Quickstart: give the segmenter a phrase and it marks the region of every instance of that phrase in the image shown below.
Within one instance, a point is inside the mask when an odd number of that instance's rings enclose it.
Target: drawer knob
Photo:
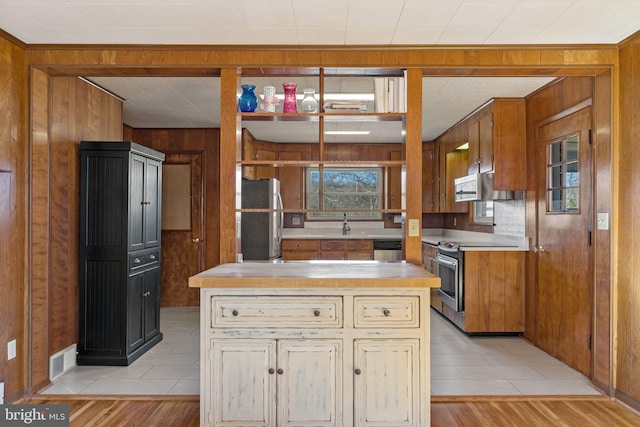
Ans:
[[[280,369],[277,369],[277,373],[280,375],[281,375],[285,372],[284,371],[282,368],[278,368]]]
[[[297,247],[301,248],[305,245],[299,243],[298,245],[297,243]]]
[[[361,369],[357,368],[354,371],[355,375],[360,375],[361,373]]]
[[[237,309],[236,311],[235,308],[232,312],[233,317],[234,316],[238,316],[239,313]]]
[[[269,374],[273,374],[275,373],[275,369],[273,368],[269,368],[268,372]]]
[[[135,258],[134,261],[135,264],[139,264],[141,262],[140,258]]]
[[[150,259],[153,260],[157,259],[156,258],[156,256],[152,254],[151,256],[150,254]]]
[[[316,310],[318,309],[314,310],[313,314],[317,317],[320,316],[320,310]]]
[[[388,316],[390,315],[390,311],[388,309],[384,309],[383,312],[384,316]]]

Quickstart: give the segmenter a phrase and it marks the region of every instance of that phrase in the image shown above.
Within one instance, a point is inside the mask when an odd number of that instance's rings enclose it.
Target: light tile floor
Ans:
[[[601,393],[591,385],[587,378],[519,337],[469,337],[433,310],[431,316],[431,386],[433,395],[596,395]],[[78,366],[61,376],[41,393],[46,394],[170,394],[199,395],[199,308],[161,308],[161,330],[164,335],[164,340],[128,367]]]

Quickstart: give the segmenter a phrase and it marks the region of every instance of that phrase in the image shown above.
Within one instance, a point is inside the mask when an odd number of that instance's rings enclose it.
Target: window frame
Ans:
[[[307,210],[305,217],[306,221],[343,221],[345,211],[349,221],[378,221],[383,219],[383,215],[382,211],[384,202],[384,167],[379,167],[325,166],[320,167],[315,166],[305,168],[304,175],[304,199]],[[377,193],[378,207],[369,211],[371,213],[366,216],[359,216],[359,214],[366,213],[366,210],[347,209],[338,211],[325,211],[322,202],[325,193],[324,188],[324,179],[320,179],[318,192],[312,192],[311,177],[314,172],[320,173],[321,170],[323,174],[328,171],[343,171],[354,172],[358,171],[371,173],[374,172],[377,177]],[[319,209],[310,209],[312,195],[317,195],[320,204]],[[361,193],[371,195],[374,193]]]

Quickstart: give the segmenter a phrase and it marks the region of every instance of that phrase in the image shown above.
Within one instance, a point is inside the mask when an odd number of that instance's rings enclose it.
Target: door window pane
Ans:
[[[579,135],[573,135],[551,143],[548,145],[547,184],[547,212],[578,212],[580,207],[579,192],[580,177],[579,174]]]

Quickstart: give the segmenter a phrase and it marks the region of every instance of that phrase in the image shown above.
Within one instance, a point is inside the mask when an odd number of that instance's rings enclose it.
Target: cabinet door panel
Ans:
[[[159,333],[159,327],[160,287],[160,272],[159,268],[155,268],[144,273],[144,286],[145,290],[144,303],[144,325],[145,341],[150,339]]]
[[[212,340],[211,349],[211,394],[213,406],[209,421],[206,425],[224,426],[267,427],[275,426],[275,412],[276,398],[275,387],[276,381],[275,374],[269,374],[269,368],[275,368],[276,346],[276,340],[236,339],[232,340]]]
[[[161,185],[162,175],[161,162],[149,159],[147,159],[145,177],[144,231],[145,247],[152,247],[159,246],[161,233],[161,213],[162,199]]]
[[[360,370],[360,374],[355,376],[354,404],[355,418],[358,426],[374,426],[387,425],[396,427],[421,425],[418,412],[419,400],[428,396],[420,396],[419,387],[419,339],[406,339],[404,340],[356,340],[354,344],[354,367]]]
[[[145,197],[144,190],[145,168],[145,158],[141,156],[133,154],[130,161],[129,186],[130,195],[129,206],[129,250],[132,251],[143,249],[145,246],[144,233],[144,207]]]
[[[132,352],[144,343],[144,321],[143,298],[145,283],[144,272],[130,276],[128,283],[127,310],[127,344],[128,352]]]
[[[298,341],[284,340],[279,342],[278,353],[278,368],[283,369],[283,374],[278,376],[277,394],[278,398],[278,426],[333,426],[342,425],[342,408],[343,400],[341,395],[342,385],[342,340],[304,340]]]

